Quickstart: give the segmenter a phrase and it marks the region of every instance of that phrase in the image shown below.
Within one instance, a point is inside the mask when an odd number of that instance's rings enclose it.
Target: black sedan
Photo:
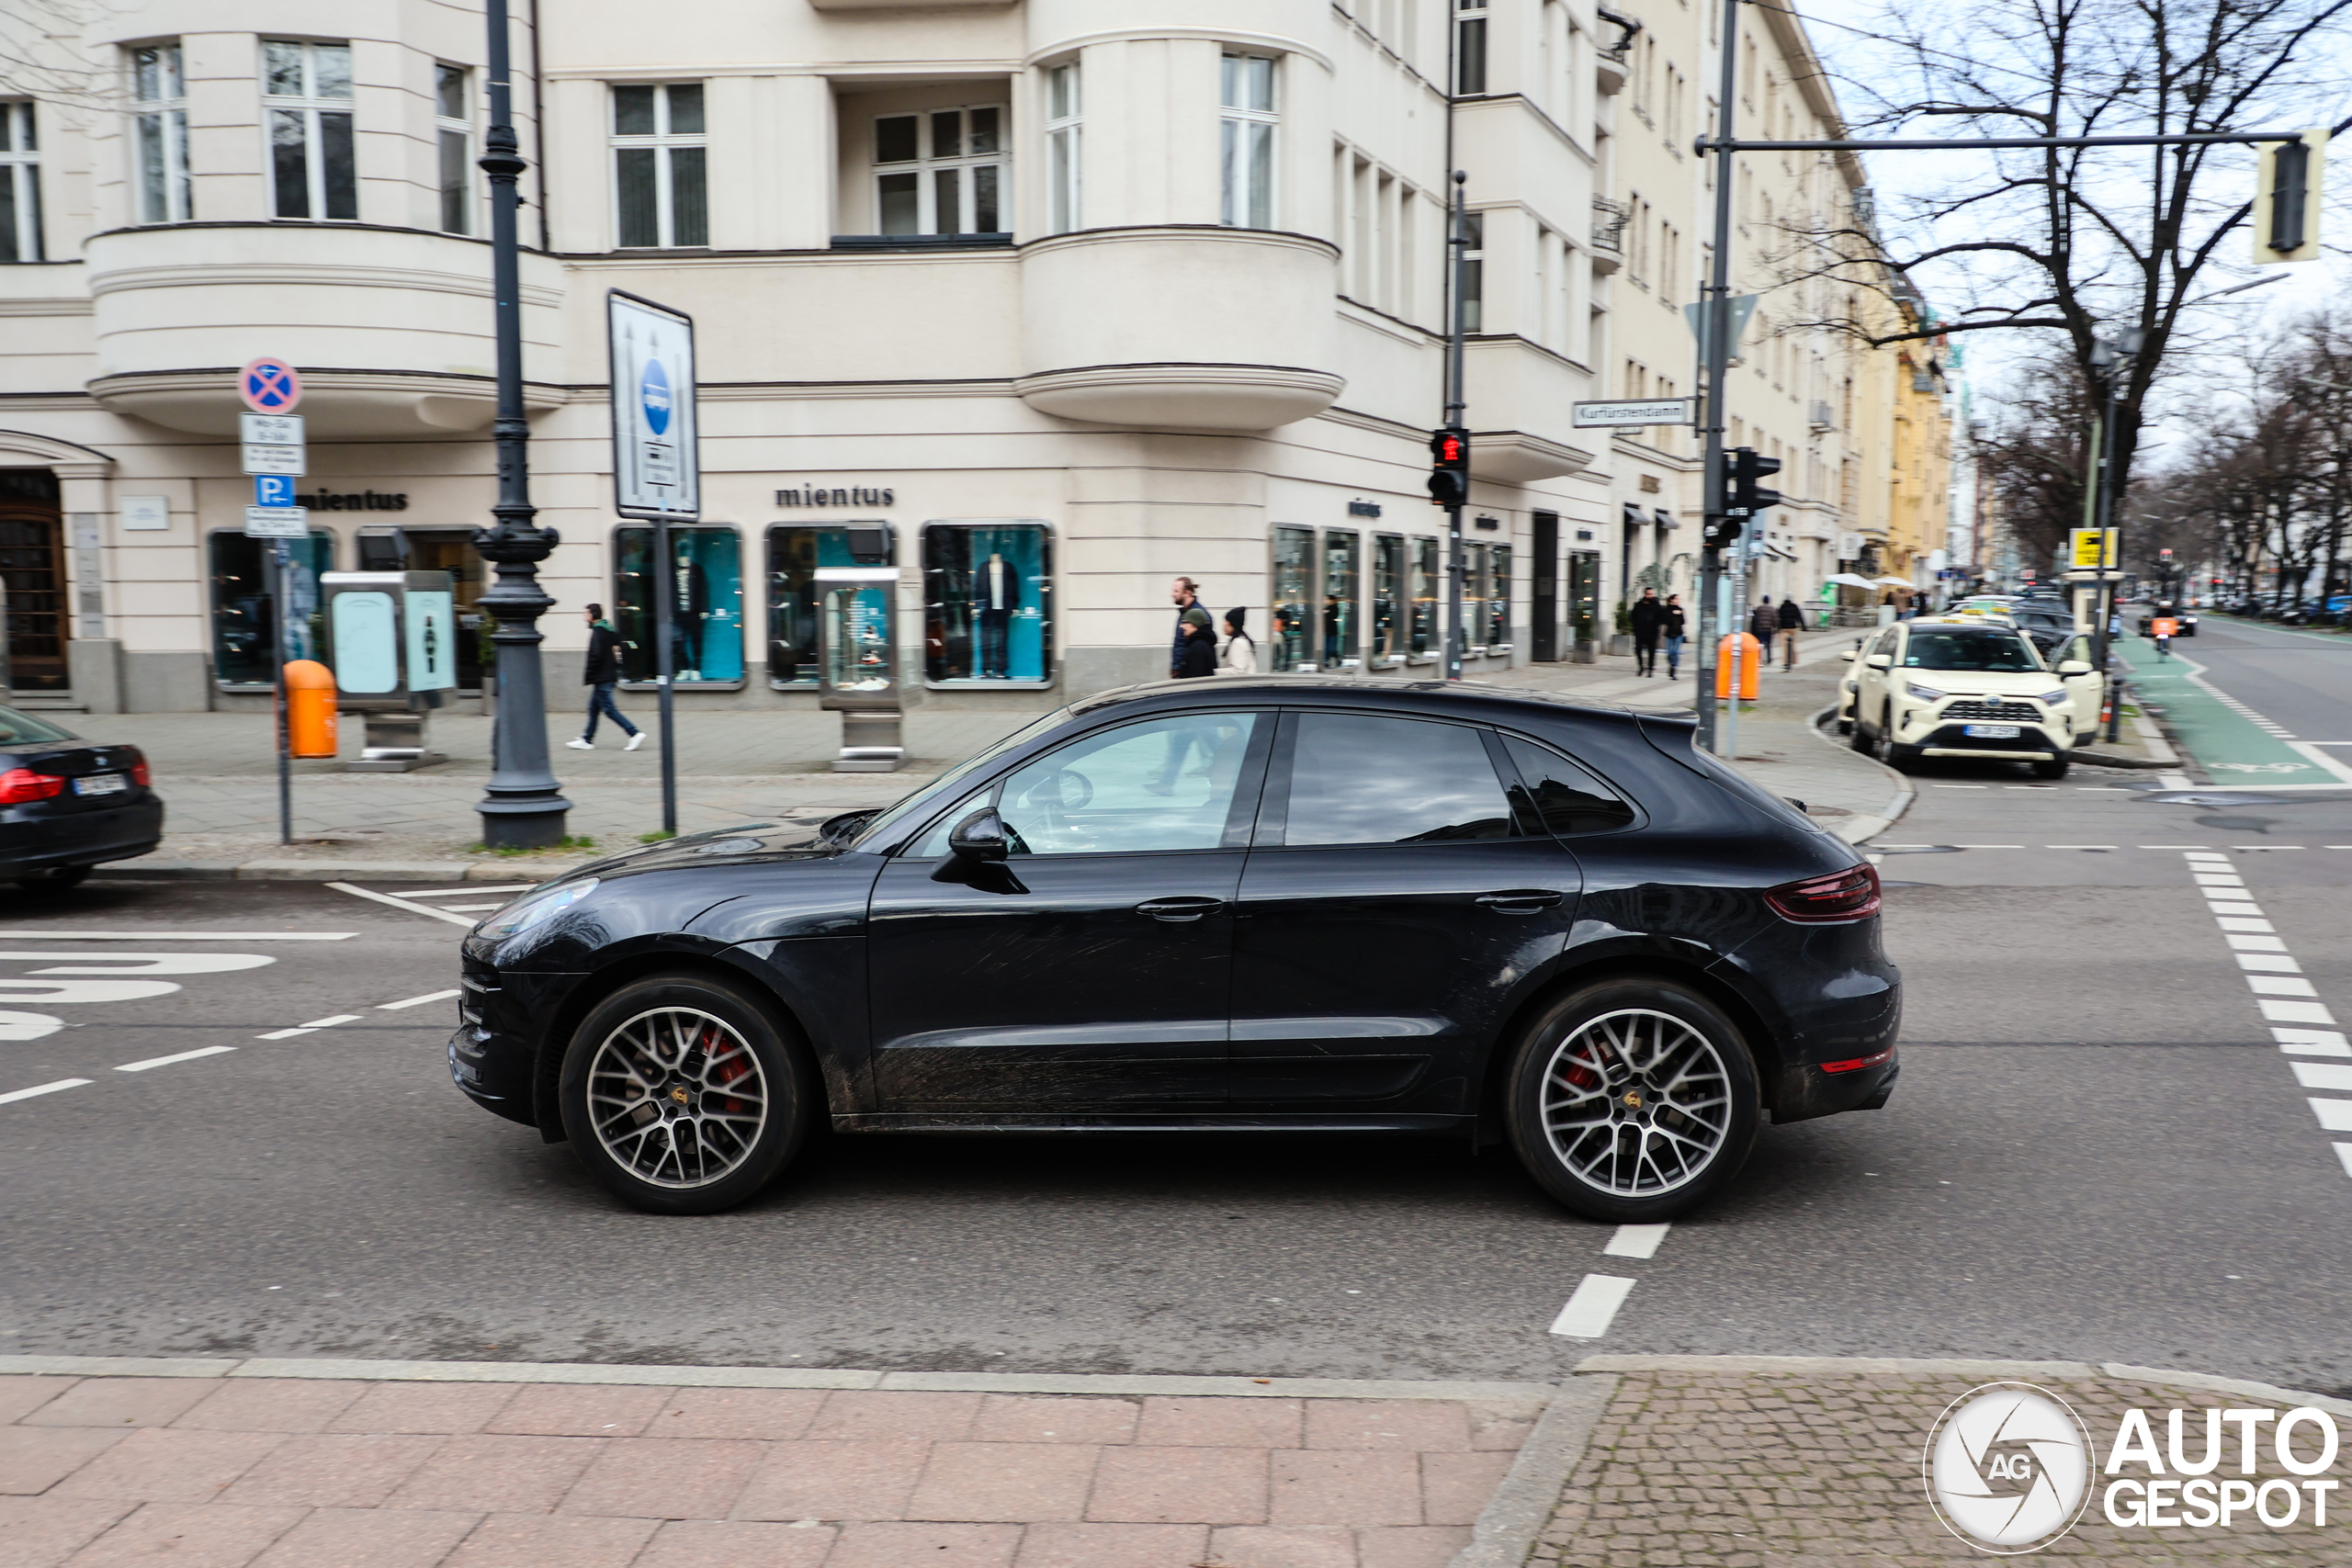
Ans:
[[[0,878],[34,890],[58,890],[79,884],[96,864],[143,855],[155,849],[163,833],[164,804],[150,787],[150,768],[137,747],[91,743],[38,716],[0,706]]]
[[[1884,1104],[1895,1079],[1900,977],[1881,949],[1877,874],[1849,847],[1693,747],[1693,722],[1488,688],[1295,677],[1167,682],[1091,697],[1039,720],[884,811],[840,816],[815,831],[754,825],[611,858],[536,889],[483,920],[464,941],[462,1023],[448,1054],[456,1085],[483,1107],[571,1144],[594,1175],[626,1201],[660,1213],[709,1213],[750,1199],[793,1159],[823,1117],[837,1133],[1391,1130],[1509,1141],[1532,1175],[1570,1210],[1606,1222],[1660,1221],[1691,1209],[1738,1171],[1765,1112],[1781,1122]]]

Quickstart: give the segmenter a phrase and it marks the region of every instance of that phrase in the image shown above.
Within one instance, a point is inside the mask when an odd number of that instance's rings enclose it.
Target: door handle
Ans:
[[[1168,923],[1185,923],[1196,920],[1223,908],[1226,901],[1218,898],[1193,896],[1178,896],[1149,900],[1136,906],[1136,912]]]
[[[1562,902],[1564,895],[1555,889],[1522,889],[1498,892],[1479,896],[1476,900],[1477,904],[1497,913],[1509,914],[1534,913],[1541,909],[1555,907]]]

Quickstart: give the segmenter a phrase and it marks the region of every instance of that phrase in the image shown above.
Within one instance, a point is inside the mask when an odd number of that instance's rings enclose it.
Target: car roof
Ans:
[[[1623,705],[1544,690],[1425,679],[1403,681],[1314,674],[1260,674],[1206,679],[1170,679],[1102,691],[1076,700],[1068,710],[1073,717],[1092,716],[1113,708],[1128,705],[1263,703],[1270,699],[1332,705],[1365,705],[1498,719],[1515,710],[1532,723],[1573,715],[1632,727],[1643,721],[1695,724],[1692,715],[1639,714]]]

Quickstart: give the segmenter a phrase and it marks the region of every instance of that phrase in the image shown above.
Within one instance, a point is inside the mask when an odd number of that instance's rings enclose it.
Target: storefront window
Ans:
[[[1052,561],[1050,535],[1043,525],[1009,523],[967,524],[925,524],[922,544],[926,680],[935,683],[1045,683],[1050,672]]]
[[[1485,544],[1470,543],[1464,546],[1465,568],[1464,575],[1461,628],[1465,651],[1476,651],[1483,646],[1482,639],[1487,626],[1487,547]]]
[[[744,679],[741,541],[736,529],[722,526],[673,525],[671,631],[673,680],[682,686],[735,685]],[[616,530],[616,570],[612,621],[622,642],[620,660],[624,683],[656,683],[659,669],[655,640],[653,528],[634,525]]]
[[[1490,649],[1509,648],[1512,641],[1510,618],[1510,609],[1512,547],[1498,543],[1489,549],[1489,578],[1487,585],[1487,630],[1484,640]]]
[[[1358,535],[1329,532],[1324,535],[1323,586],[1320,627],[1323,667],[1328,670],[1344,667],[1357,662],[1359,643],[1360,556],[1361,541]]]
[[[853,565],[843,528],[780,525],[767,529],[767,613],[770,684],[777,687],[818,684],[820,654],[819,594],[815,572],[820,568]]]
[[[1431,656],[1437,627],[1438,542],[1433,538],[1419,538],[1413,543],[1409,634],[1408,643],[1409,657]]]
[[[1308,529],[1279,526],[1273,530],[1272,595],[1271,638],[1275,671],[1314,668],[1314,658],[1309,643],[1309,597],[1313,577],[1313,535]]]
[[[1404,542],[1400,536],[1377,536],[1374,541],[1371,649],[1374,661],[1384,663],[1395,662],[1402,657]]]
[[[271,686],[276,682],[276,574],[273,542],[223,530],[209,536],[209,566],[212,590],[213,649],[216,682],[224,686]],[[286,658],[320,660],[323,631],[318,577],[334,568],[334,537],[324,531],[313,531],[306,540],[290,541],[292,559],[288,586],[289,600]]]

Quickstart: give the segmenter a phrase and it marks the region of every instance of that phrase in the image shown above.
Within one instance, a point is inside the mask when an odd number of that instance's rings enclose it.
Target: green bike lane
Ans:
[[[2352,750],[2323,747],[2304,739],[2275,715],[2248,702],[2231,687],[2244,682],[2184,651],[2184,643],[2176,640],[2171,658],[2159,657],[2153,643],[2127,636],[2114,649],[2129,669],[2132,695],[2158,714],[2176,743],[2192,756],[2215,784],[2284,788],[2337,789],[2352,785]],[[2343,645],[2311,640],[2315,657],[2344,652]],[[2307,678],[2318,682],[2324,674],[2315,660]]]

